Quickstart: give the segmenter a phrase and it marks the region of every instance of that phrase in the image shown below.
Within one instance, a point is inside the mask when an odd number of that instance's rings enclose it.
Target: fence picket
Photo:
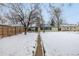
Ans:
[[[12,26],[4,25],[0,25],[0,35],[1,37],[5,37],[14,35],[24,32],[24,28],[21,26]]]

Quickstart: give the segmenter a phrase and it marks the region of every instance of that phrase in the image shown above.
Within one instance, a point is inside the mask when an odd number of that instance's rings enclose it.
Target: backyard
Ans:
[[[42,43],[43,41],[45,51],[45,55],[48,56],[63,56],[61,55],[66,56],[74,56],[77,55],[75,56],[79,55],[79,39],[78,41],[79,37],[78,39],[79,35],[79,32],[41,32],[40,35]],[[37,37],[38,33],[33,33],[35,32],[29,33],[28,31],[27,35],[23,35],[23,33],[21,34],[16,35],[4,38],[0,38],[0,55],[2,55],[15,56],[13,55],[18,56],[18,55],[21,56],[29,56],[27,55],[32,56],[33,54],[33,50],[35,52],[37,44],[36,45]]]
[[[60,56],[64,55],[65,56],[70,56],[68,55],[72,56],[70,55],[76,56],[74,55],[79,55],[79,32],[44,32],[46,33],[41,33],[41,37],[43,41],[45,50],[46,51],[46,55],[49,56]]]

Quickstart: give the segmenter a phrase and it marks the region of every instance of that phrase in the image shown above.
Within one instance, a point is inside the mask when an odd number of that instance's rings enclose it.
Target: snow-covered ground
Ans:
[[[0,39],[0,57],[2,55],[6,56],[7,55],[11,56],[9,55],[15,56],[13,55],[19,56],[32,55],[33,55],[32,52],[32,51],[36,49],[32,48],[35,46],[36,41],[35,41],[37,37],[37,34],[35,33],[27,33],[27,35],[24,35],[23,33],[21,34],[16,35],[9,37],[5,37],[7,38]]]
[[[66,56],[70,56],[74,55],[72,56],[79,55],[79,32],[44,32],[46,33],[41,33],[41,35],[43,42],[46,52],[46,55],[53,56],[55,55],[56,56],[62,55],[61,56],[63,55]]]

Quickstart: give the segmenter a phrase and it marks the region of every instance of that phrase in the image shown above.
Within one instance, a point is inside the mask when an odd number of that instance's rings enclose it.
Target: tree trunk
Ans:
[[[56,16],[57,18],[57,25],[58,31],[60,31],[60,27],[59,18],[60,17]]]
[[[26,36],[27,32],[26,23],[25,25],[24,23],[24,33]]]
[[[26,36],[26,28],[24,28],[24,33]]]

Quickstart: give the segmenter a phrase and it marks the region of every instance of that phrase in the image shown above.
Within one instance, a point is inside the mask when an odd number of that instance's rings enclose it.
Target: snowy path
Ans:
[[[19,55],[23,56],[28,55],[32,55],[32,51],[34,50],[33,46],[34,47],[36,42],[35,41],[37,37],[37,34],[35,33],[27,33],[27,35],[21,34],[14,36],[4,38],[1,40],[0,41],[0,55],[6,55],[4,56],[9,55],[15,56],[14,55],[20,56]]]
[[[58,56],[56,55],[66,55],[64,56],[70,55],[75,55],[73,56],[78,55],[79,55],[79,33],[77,32],[44,32],[46,33],[41,33],[41,35],[44,45],[46,53],[46,55],[52,56],[54,55]]]
[[[44,52],[44,48],[41,38],[39,33],[37,40],[37,45],[36,49],[35,56],[45,56]]]

